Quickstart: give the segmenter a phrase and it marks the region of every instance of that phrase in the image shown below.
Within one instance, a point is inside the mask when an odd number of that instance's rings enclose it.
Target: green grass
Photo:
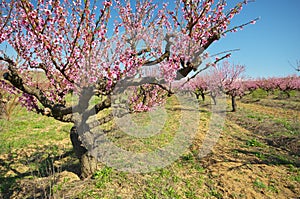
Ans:
[[[93,178],[97,180],[96,184],[96,188],[101,188],[105,187],[105,184],[111,181],[111,178],[112,168],[108,167],[105,167],[101,170],[96,172],[93,176]]]
[[[211,126],[217,132],[221,132],[221,136],[216,146],[206,158],[201,159],[197,157],[202,142],[198,141],[189,148],[175,161],[167,166],[148,173],[133,173],[121,171],[103,164],[91,179],[73,184],[68,181],[51,186],[52,194],[68,193],[71,198],[191,198],[226,198],[229,194],[238,198],[245,197],[246,193],[239,193],[226,187],[226,180],[231,180],[238,185],[256,190],[257,198],[263,198],[263,192],[275,196],[280,193],[283,186],[279,177],[272,181],[261,178],[263,165],[267,164],[267,168],[280,166],[284,174],[280,177],[286,177],[290,184],[291,189],[296,190],[300,179],[298,167],[285,156],[269,146],[262,137],[256,136],[255,132],[241,132],[231,126],[236,120],[227,121],[225,127],[218,125]],[[50,174],[77,166],[74,162],[74,155],[70,153],[69,131],[72,125],[58,122],[53,119],[30,113],[22,109],[12,116],[11,121],[0,120],[1,134],[0,132],[1,166],[5,165],[0,173],[0,180],[4,182],[0,186],[0,193],[9,193],[16,188],[20,180],[28,179],[32,180],[42,177],[46,178]],[[147,137],[135,137],[118,130],[107,133],[107,137],[118,146],[128,151],[143,152],[153,151],[157,148],[163,147],[172,142],[179,127],[179,122],[183,113],[175,108],[179,105],[172,97],[166,104],[167,117],[164,124],[157,134]],[[266,115],[241,108],[238,113],[232,113],[246,120],[254,120],[259,122],[272,121],[276,123],[281,123],[284,128],[279,129],[271,135],[274,135],[279,132],[295,132],[294,125],[290,121],[281,118],[277,120],[271,115]],[[204,107],[200,107],[201,121],[200,135],[204,135],[206,129],[209,125],[209,119],[212,114],[205,105]],[[145,126],[149,125],[151,121],[148,113],[138,113],[131,115],[134,122]],[[223,179],[226,172],[235,171],[238,179],[249,178],[246,171],[250,171],[253,180],[245,184],[243,180]],[[29,171],[24,178],[16,173],[7,174],[12,168],[19,169],[18,164]],[[115,126],[114,121],[100,127],[107,130]],[[66,139],[66,149],[58,143]],[[161,115],[155,115],[159,120],[163,119]],[[99,99],[95,98],[91,104],[96,103]],[[218,167],[211,175],[211,169]],[[55,198],[64,198],[60,194]],[[108,113],[112,110],[107,110],[103,115]],[[258,98],[264,95],[258,93]]]
[[[212,190],[209,192],[211,196],[212,196],[218,199],[222,199],[223,198],[222,194],[218,192],[219,191],[212,189],[214,190]]]
[[[300,135],[300,132],[299,121],[295,120],[294,121],[290,121],[283,119],[276,119],[275,121],[278,123],[282,124],[285,128],[287,130],[286,133],[290,135]]]
[[[259,189],[264,189],[268,187],[261,181],[261,180],[257,178],[253,183],[253,186]]]
[[[263,143],[254,138],[255,139],[251,139],[246,141],[246,145],[252,147],[262,147],[265,145]]]
[[[35,146],[43,144],[46,142],[54,142],[62,140],[68,137],[71,128],[71,124],[62,123],[50,118],[43,116],[38,115],[32,112],[28,112],[23,108],[13,115],[10,121],[4,120],[0,120],[1,131],[0,134],[0,154],[7,153],[13,149],[25,148],[29,146]]]
[[[296,182],[300,183],[300,174],[296,174],[296,175],[291,176],[291,180],[295,181]]]

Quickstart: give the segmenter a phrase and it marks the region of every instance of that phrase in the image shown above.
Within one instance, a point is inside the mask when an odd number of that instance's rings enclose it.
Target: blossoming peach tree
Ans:
[[[70,135],[74,150],[81,162],[82,177],[87,177],[95,171],[95,158],[88,153],[88,147],[82,143],[80,137],[89,132],[92,127],[101,125],[113,119],[113,115],[109,114],[97,119],[94,125],[87,125],[89,118],[112,107],[112,94],[119,84],[118,92],[122,92],[127,88],[136,89],[136,96],[132,96],[131,101],[132,109],[139,110],[148,110],[152,106],[161,104],[161,97],[169,96],[173,93],[167,85],[174,80],[178,80],[201,71],[214,64],[207,64],[201,68],[201,64],[207,56],[206,50],[214,42],[225,36],[229,32],[235,31],[250,23],[255,23],[256,19],[239,26],[229,27],[231,19],[240,12],[244,4],[249,2],[245,0],[237,4],[232,8],[228,9],[225,0],[214,2],[214,0],[182,0],[159,3],[149,0],[139,0],[134,4],[128,0],[103,1],[77,0],[72,1],[62,0],[38,0],[34,1],[22,0],[1,1],[0,24],[0,40],[1,46],[0,61],[5,64],[3,77],[0,81],[0,87],[8,92],[20,95],[19,102],[29,111],[48,116],[60,121],[74,123]],[[149,77],[142,77],[143,68],[157,66],[161,72],[159,78]],[[35,79],[35,72],[42,73],[43,83],[37,83]],[[78,94],[78,99],[70,103],[67,97],[71,93]],[[142,96],[148,100],[138,100]],[[91,105],[92,99],[97,102]],[[126,88],[120,88],[125,84]]]

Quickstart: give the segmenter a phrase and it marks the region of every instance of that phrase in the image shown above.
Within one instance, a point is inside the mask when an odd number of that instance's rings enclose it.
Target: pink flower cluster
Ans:
[[[146,84],[140,87],[134,88],[133,89],[133,94],[134,95],[129,98],[129,102],[131,111],[136,112],[141,112],[148,111],[159,105],[163,104],[165,102],[167,91],[163,90],[158,86],[156,85]]]
[[[138,1],[134,4],[129,0],[122,1],[118,0],[114,2],[107,0],[102,3],[95,1],[58,1],[54,0],[46,1],[38,0],[36,1],[1,1],[0,36],[0,43],[5,41],[14,49],[19,58],[15,69],[23,79],[22,83],[28,87],[38,88],[44,96],[54,104],[63,102],[67,94],[72,91],[80,91],[81,88],[93,86],[98,82],[105,80],[107,92],[111,92],[117,81],[128,76],[134,77],[140,72],[143,65],[164,56],[157,64],[162,72],[161,76],[168,82],[172,82],[176,76],[177,71],[183,67],[182,62],[187,63],[201,56],[211,43],[220,38],[225,33],[232,18],[240,12],[245,1],[226,13],[226,1],[220,1],[216,3],[212,0],[196,0],[190,1],[186,0],[178,1],[175,9],[169,10],[172,6],[167,3],[157,4],[152,0],[142,3]],[[163,103],[165,92],[153,85],[144,85],[146,92],[143,97],[140,89],[131,100],[133,110],[148,110],[157,105]],[[31,110],[37,108],[37,100],[28,90],[28,93],[22,93],[21,101],[24,106]],[[36,84],[36,79],[32,76],[33,71],[43,72],[46,86],[40,86]],[[5,89],[10,90],[7,82],[1,81],[0,85]],[[113,22],[114,30],[108,28]]]
[[[28,111],[36,110],[38,109],[37,100],[34,96],[24,93],[22,93],[22,94],[19,98],[19,102],[22,106],[27,108]]]

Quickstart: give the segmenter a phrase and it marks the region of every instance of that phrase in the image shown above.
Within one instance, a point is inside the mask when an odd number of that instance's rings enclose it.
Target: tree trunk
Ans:
[[[197,101],[198,99],[199,101],[199,94],[197,93],[195,93]]]
[[[201,93],[202,100],[205,101],[205,94],[203,93]]]
[[[287,96],[287,98],[290,98],[290,94],[289,91],[285,91],[285,92]]]
[[[97,170],[97,162],[96,158],[95,158],[88,153],[87,149],[83,146],[81,141],[79,139],[78,133],[76,127],[77,126],[73,126],[70,132],[70,137],[73,147],[73,149],[77,157],[80,161],[80,177],[84,179],[92,176]]]
[[[236,110],[236,105],[237,107],[236,102],[236,96],[231,96],[232,106],[232,112],[235,112]]]
[[[216,100],[216,96],[212,95],[211,96],[211,97],[213,100],[215,106],[217,104]]]

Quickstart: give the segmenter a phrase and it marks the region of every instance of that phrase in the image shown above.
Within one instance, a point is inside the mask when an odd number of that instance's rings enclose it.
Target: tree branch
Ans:
[[[0,61],[4,61],[8,63],[8,68],[9,72],[4,73],[3,78],[8,81],[14,86],[23,92],[27,93],[34,96],[41,102],[44,107],[48,107],[50,108],[55,104],[46,98],[46,97],[40,89],[32,87],[26,87],[28,86],[24,85],[23,80],[19,75],[16,69],[15,69],[17,65],[16,64],[15,62],[6,56],[2,57],[0,57]]]
[[[147,61],[142,65],[147,66],[149,66],[154,65],[160,63],[167,58],[168,59],[170,55],[170,50],[172,43],[170,40],[170,38],[176,36],[173,34],[166,34],[165,39],[165,40],[167,43],[165,49],[165,53],[155,60],[151,61]]]

